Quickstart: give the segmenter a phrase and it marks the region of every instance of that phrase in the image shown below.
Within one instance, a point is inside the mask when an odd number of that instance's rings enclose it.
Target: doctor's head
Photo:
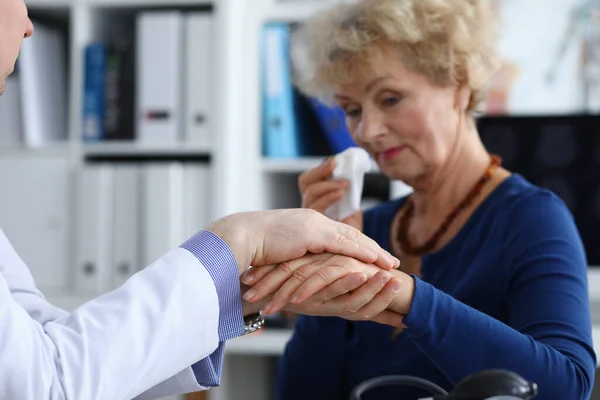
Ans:
[[[33,31],[33,25],[28,16],[26,5],[24,0],[0,0],[0,95],[4,92],[6,77],[13,72],[21,43],[23,39],[32,35]]]
[[[377,162],[382,172],[391,178],[410,181],[440,169],[457,148],[477,143],[479,139],[473,124],[473,112],[484,99],[487,84],[496,66],[494,23],[486,1],[476,0],[363,0],[355,2],[338,4],[308,20],[292,37],[292,51],[295,83],[301,92],[339,106],[345,111],[347,125],[355,141],[369,152]]]

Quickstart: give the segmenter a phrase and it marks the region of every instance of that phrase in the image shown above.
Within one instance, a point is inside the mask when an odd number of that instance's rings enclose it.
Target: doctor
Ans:
[[[310,292],[317,296],[323,287],[328,300],[359,287],[355,296],[346,296],[354,305],[338,303],[345,312],[366,304],[373,310],[383,311],[394,296],[381,296],[386,290],[373,279],[398,265],[398,261],[361,233],[345,224],[334,222],[314,211],[301,209],[236,214],[221,219],[166,254],[127,281],[123,286],[82,305],[70,314],[49,304],[37,288],[27,267],[15,251],[4,234],[0,230],[0,399],[45,400],[113,400],[144,399],[203,390],[219,383],[225,341],[257,329],[262,321],[256,314],[265,304],[251,305],[242,300],[240,276],[248,267],[273,269],[278,264],[297,259],[307,253],[329,252],[349,257],[348,266],[323,264],[319,276],[324,279]],[[32,35],[33,29],[23,0],[0,0],[0,95],[4,89],[5,79],[13,70],[22,39]],[[367,282],[360,270],[372,262],[379,267]],[[311,313],[319,313],[319,307],[327,301],[309,303]],[[274,294],[281,286],[275,285],[261,290]],[[330,314],[338,312],[335,306],[323,311]],[[302,305],[296,305],[296,310],[302,312]]]

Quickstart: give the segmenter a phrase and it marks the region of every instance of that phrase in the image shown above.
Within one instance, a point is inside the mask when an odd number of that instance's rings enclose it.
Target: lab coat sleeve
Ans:
[[[0,353],[0,398],[39,399],[115,399],[150,398],[155,396],[196,391],[218,383],[223,344],[220,333],[227,332],[223,337],[233,337],[243,331],[241,304],[232,300],[237,294],[233,280],[239,286],[235,259],[226,245],[209,232],[203,232],[180,247],[171,251],[131,278],[121,287],[82,305],[70,314],[47,304],[33,283],[15,262],[20,260],[4,236],[0,236]],[[221,284],[212,277],[216,274],[226,277]],[[232,310],[219,311],[228,300]],[[218,376],[198,374],[208,369]],[[225,287],[230,288],[227,294],[220,293]],[[229,324],[221,323],[224,318]]]

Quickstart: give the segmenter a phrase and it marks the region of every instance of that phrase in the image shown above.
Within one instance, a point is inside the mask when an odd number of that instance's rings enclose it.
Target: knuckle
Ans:
[[[294,279],[300,282],[305,282],[308,278],[307,272],[303,269],[305,268],[300,268],[292,272],[291,279]]]
[[[344,225],[344,236],[345,236],[349,239],[355,240],[358,239],[361,234],[362,233],[355,228],[349,225],[345,224]]]
[[[325,301],[328,301],[333,299],[338,296],[337,295],[333,290],[326,290],[323,296]]]
[[[267,292],[271,289],[271,285],[270,280],[266,277],[253,284],[253,288],[259,293],[263,293]]]
[[[346,307],[345,312],[351,314],[356,314],[356,313],[358,310],[358,308],[354,305],[350,305]]]
[[[315,274],[318,278],[325,282],[328,282],[329,276],[325,269],[320,269],[316,271]]]
[[[291,262],[289,260],[278,265],[277,269],[281,272],[287,276],[293,275],[294,269]]]

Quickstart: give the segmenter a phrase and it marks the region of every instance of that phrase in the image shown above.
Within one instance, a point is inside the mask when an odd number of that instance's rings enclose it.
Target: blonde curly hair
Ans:
[[[300,91],[306,95],[318,98],[328,104],[332,104],[334,87],[349,82],[354,73],[369,73],[377,60],[377,52],[390,45],[397,50],[401,61],[406,68],[422,73],[433,83],[442,86],[466,83],[472,91],[468,111],[474,111],[485,98],[487,86],[498,64],[496,49],[496,24],[486,0],[361,0],[349,3],[338,3],[310,18],[293,33],[291,41],[291,51],[294,75],[294,83]]]

